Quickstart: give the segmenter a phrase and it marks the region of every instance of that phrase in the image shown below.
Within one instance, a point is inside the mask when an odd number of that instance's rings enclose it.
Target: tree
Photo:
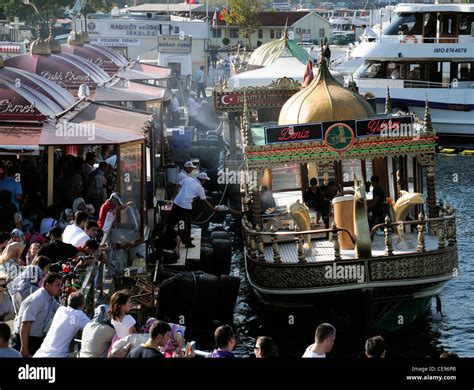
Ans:
[[[248,40],[249,46],[251,46],[250,37],[253,32],[257,30],[260,24],[258,17],[262,4],[262,0],[230,0],[229,5],[230,11],[223,14],[222,17],[226,24],[232,26],[238,26],[243,34],[244,40],[244,44],[246,44],[245,40]]]
[[[75,0],[29,0],[35,6],[24,4],[22,0],[0,0],[0,8],[4,13],[7,20],[12,21],[15,16],[19,17],[23,21],[32,27],[54,21],[63,16],[63,11],[71,8],[74,6]],[[107,12],[111,10],[113,4],[113,0],[82,0],[82,9],[88,13],[93,13],[99,11]]]

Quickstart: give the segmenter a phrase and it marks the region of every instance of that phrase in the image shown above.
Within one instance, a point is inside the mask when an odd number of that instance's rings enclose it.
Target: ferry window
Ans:
[[[455,14],[441,14],[440,17],[440,34],[445,35],[457,35],[457,15]]]
[[[272,191],[282,191],[301,188],[301,179],[300,164],[286,164],[282,166],[271,169],[272,177]]]
[[[405,34],[412,29],[415,24],[416,20],[415,14],[401,13],[398,19],[394,20],[387,28],[383,33],[385,35],[397,35],[401,32]]]
[[[381,68],[381,63],[379,62],[365,62],[364,64],[360,66],[354,74],[354,77],[359,78],[374,78],[379,72]]]
[[[472,26],[474,23],[474,13],[470,13],[472,14],[460,14],[459,17],[459,35],[470,35],[472,30]]]
[[[474,76],[473,67],[474,63],[460,63],[455,65],[457,65],[457,79],[460,81],[472,81],[474,80]]]
[[[436,37],[437,23],[437,14],[435,13],[426,13],[424,16],[425,21],[423,29],[423,36],[427,38],[434,38]],[[432,42],[435,40],[433,39],[431,40],[425,40],[425,42]]]

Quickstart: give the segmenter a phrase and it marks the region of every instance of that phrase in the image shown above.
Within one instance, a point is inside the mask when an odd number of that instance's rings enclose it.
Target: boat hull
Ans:
[[[438,295],[446,282],[456,276],[458,263],[456,245],[428,253],[378,257],[360,260],[347,260],[335,262],[321,262],[301,264],[270,263],[254,260],[246,255],[247,277],[257,296],[264,303],[273,307],[307,307],[323,314],[331,311],[348,313],[357,317],[369,328],[396,330],[414,321],[428,310],[432,296]],[[351,280],[343,277],[343,270],[338,276],[338,267],[363,267],[363,277]]]

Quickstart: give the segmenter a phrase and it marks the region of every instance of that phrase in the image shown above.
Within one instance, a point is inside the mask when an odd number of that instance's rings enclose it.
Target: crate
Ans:
[[[182,126],[178,128],[173,128],[172,136],[172,140],[171,144],[172,148],[190,148],[193,137],[193,133],[194,127],[188,127]]]

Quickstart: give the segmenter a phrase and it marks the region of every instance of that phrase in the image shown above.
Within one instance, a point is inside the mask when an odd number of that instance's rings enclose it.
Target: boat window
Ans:
[[[474,81],[474,63],[453,63],[453,66],[455,66],[456,72],[456,78],[460,81]]]
[[[423,32],[424,42],[429,43],[434,42],[436,37],[437,29],[437,14],[435,13],[426,13],[425,15],[424,13],[424,18],[425,22],[423,28]]]
[[[392,22],[383,33],[385,35],[396,35],[400,34],[407,35],[421,35],[422,31],[423,23],[423,14],[419,13],[401,13],[397,19]]]
[[[458,32],[457,27],[457,14],[440,14],[440,35],[445,36],[457,36]]]
[[[473,31],[474,17],[474,13],[464,13],[459,15],[459,35],[471,35],[471,31]]]
[[[374,78],[379,72],[381,68],[381,63],[379,62],[369,62],[365,61],[354,73],[354,77],[357,78]]]

